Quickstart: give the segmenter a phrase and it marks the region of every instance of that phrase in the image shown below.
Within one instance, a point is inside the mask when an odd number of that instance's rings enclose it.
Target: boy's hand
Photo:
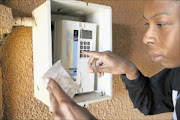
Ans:
[[[81,119],[86,120],[96,120],[94,116],[86,109],[78,105],[67,95],[66,94],[62,89],[56,82],[56,81],[50,78],[48,85],[47,91],[48,89],[50,96],[50,100],[53,110],[55,120],[77,120]]]
[[[136,79],[138,76],[139,75],[138,70],[134,64],[128,60],[113,53],[109,51],[101,52],[91,52],[83,51],[82,53],[86,55],[87,55],[91,56],[88,63],[89,72],[98,73],[99,78],[100,77],[104,75],[104,73],[121,74],[126,74],[127,78],[131,80]],[[97,59],[96,64],[96,66],[92,66],[92,64],[95,59]]]

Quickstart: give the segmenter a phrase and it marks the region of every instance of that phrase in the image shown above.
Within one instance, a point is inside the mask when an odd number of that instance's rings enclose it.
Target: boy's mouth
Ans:
[[[150,55],[152,60],[156,62],[159,62],[163,60],[161,59],[165,58],[161,55],[156,54],[153,52],[151,52],[150,50],[148,51]]]
[[[156,62],[158,62],[162,61],[163,57],[164,56],[158,55],[151,55],[151,59]]]

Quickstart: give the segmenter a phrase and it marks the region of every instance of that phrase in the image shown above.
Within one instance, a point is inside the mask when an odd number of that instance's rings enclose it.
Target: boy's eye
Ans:
[[[165,23],[158,23],[157,25],[160,27],[163,27],[167,24]]]
[[[143,25],[148,26],[149,26],[149,23],[146,23]]]

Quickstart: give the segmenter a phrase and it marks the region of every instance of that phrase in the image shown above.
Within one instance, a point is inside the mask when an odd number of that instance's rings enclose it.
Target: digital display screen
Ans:
[[[86,39],[92,39],[92,31],[88,30],[82,30],[81,37],[81,38]]]

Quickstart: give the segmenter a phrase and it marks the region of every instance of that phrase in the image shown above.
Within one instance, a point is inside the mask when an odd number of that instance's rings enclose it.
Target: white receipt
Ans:
[[[61,63],[60,59],[59,61],[54,64],[44,75],[43,77],[42,77],[45,83],[46,88],[48,83],[48,78],[51,78],[55,80],[61,87],[69,97],[73,98],[78,89],[79,89],[79,85],[75,82],[74,81],[71,77],[62,66]]]
[[[44,82],[44,87],[46,87],[47,88],[49,80],[47,79],[50,78],[51,78],[55,80],[61,87],[70,98],[73,98],[75,94],[79,88],[79,85],[75,82],[74,81],[71,77],[62,66],[61,63],[60,59],[59,61],[54,64],[44,75],[42,78],[43,78]]]

